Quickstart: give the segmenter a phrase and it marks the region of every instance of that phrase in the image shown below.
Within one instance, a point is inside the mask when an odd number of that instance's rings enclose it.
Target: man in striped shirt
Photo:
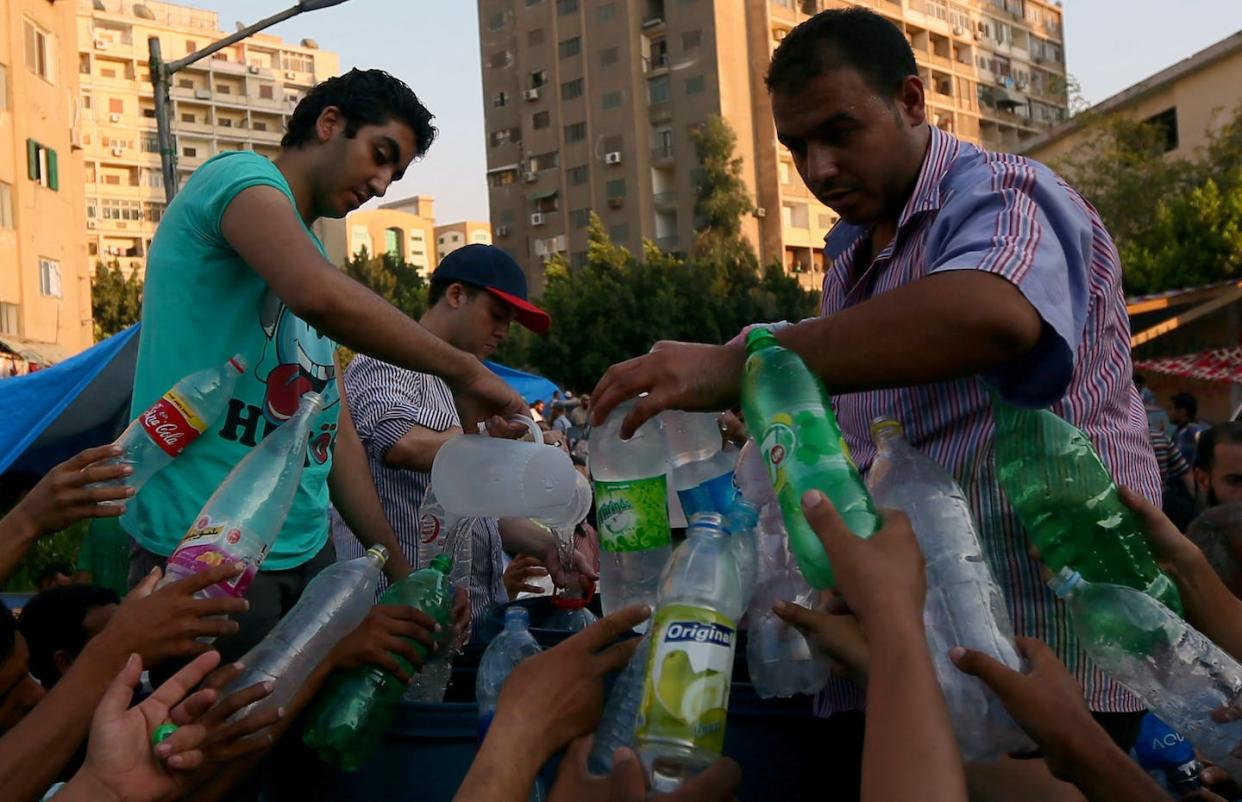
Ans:
[[[418,566],[419,533],[418,511],[431,480],[430,469],[440,446],[462,432],[451,391],[443,380],[434,375],[411,371],[359,354],[342,375],[353,423],[364,446],[380,502],[407,559]],[[427,310],[418,322],[441,340],[484,360],[504,341],[513,320],[540,334],[550,327],[548,315],[527,301],[527,283],[519,265],[500,249],[486,245],[469,245],[447,255],[431,278]],[[502,549],[533,555],[547,563],[556,579],[559,563],[551,536],[545,529],[524,520],[482,518],[474,526],[469,588],[471,622],[479,623],[493,604],[508,600],[504,586]],[[348,559],[361,553],[340,516],[333,511],[331,518],[339,559]]]
[[[1125,731],[1137,725],[1136,713],[1143,705],[1089,664],[1073,639],[1065,608],[1043,585],[1023,531],[999,486],[992,452],[994,425],[987,394],[989,386],[1012,404],[1049,408],[1088,432],[1117,481],[1159,504],[1160,479],[1148,440],[1145,412],[1132,382],[1129,336],[1117,251],[1096,213],[1082,197],[1043,165],[1017,156],[983,151],[931,125],[912,51],[902,32],[878,14],[854,8],[821,13],[792,31],[775,53],[768,76],[776,130],[808,187],[843,219],[826,237],[822,316],[777,331],[778,341],[797,352],[826,383],[849,448],[863,472],[875,458],[868,425],[877,415],[892,414],[903,424],[912,444],[945,466],[962,486],[977,518],[989,561],[1008,598],[1016,631],[1048,642],[1083,683],[1089,707]],[[651,354],[611,367],[592,394],[596,423],[622,399],[646,392],[623,427],[623,435],[663,408],[719,409],[737,406],[745,346],[739,341],[722,346],[659,343]],[[842,694],[825,694],[821,711],[850,701]]]

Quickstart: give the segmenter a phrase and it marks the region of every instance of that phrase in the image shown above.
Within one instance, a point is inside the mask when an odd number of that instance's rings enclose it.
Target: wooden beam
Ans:
[[[1236,289],[1242,288],[1242,280],[1236,283],[1200,289],[1165,297],[1134,302],[1127,305],[1127,311],[1130,316],[1168,308],[1174,306],[1180,306],[1213,298],[1220,293],[1226,293]]]
[[[1236,301],[1242,299],[1242,281],[1237,286],[1223,289],[1227,291],[1214,298],[1132,336],[1131,341],[1132,348],[1146,343],[1172,331],[1187,323],[1211,313]]]

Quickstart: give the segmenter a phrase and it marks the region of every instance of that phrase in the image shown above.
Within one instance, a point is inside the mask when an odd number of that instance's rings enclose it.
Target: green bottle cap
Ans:
[[[177,724],[169,723],[165,723],[156,727],[150,736],[151,742],[153,746],[158,745],[172,735],[178,728]]]
[[[431,562],[429,567],[446,575],[449,573],[452,567],[453,560],[451,556],[447,554],[439,554]]]
[[[748,355],[753,354],[758,351],[767,348],[780,346],[773,332],[765,327],[756,327],[747,333],[746,340],[746,349]]]

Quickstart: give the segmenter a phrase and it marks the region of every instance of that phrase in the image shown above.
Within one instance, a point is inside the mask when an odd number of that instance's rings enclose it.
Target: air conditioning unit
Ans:
[[[525,171],[522,175],[522,180],[526,183],[534,183],[538,178],[537,172],[533,171]]]
[[[506,237],[510,235],[511,231],[510,226],[506,225],[498,225],[495,230],[496,236],[499,237]]]
[[[619,209],[623,207],[624,203],[624,198],[618,197],[613,198],[609,198],[608,203],[609,207],[613,209]]]
[[[976,41],[980,41],[983,37],[982,32],[975,30],[973,33],[973,37]]]
[[[209,89],[205,88],[198,88],[194,90],[194,95],[196,99],[208,100],[211,99],[211,93]]]
[[[545,222],[545,217],[543,213],[535,212],[530,215],[530,224],[533,226],[542,226]]]
[[[287,79],[293,79],[297,78],[297,73],[290,70],[286,70],[283,76]]]
[[[611,165],[616,165],[622,163],[622,154],[618,151],[605,153],[605,163]]]
[[[119,123],[121,120],[121,113],[111,113],[109,116],[109,121],[113,123]]]
[[[767,211],[765,207],[756,207],[754,213],[755,217],[760,218],[766,218]]]
[[[965,31],[961,26],[954,26],[952,30],[953,35],[960,37],[964,37]]]
[[[94,219],[88,219],[87,224],[88,229],[98,229],[98,221]]]
[[[120,147],[113,147],[111,150],[111,154],[118,157],[124,155],[124,149]]]
[[[540,90],[537,88],[532,88],[524,91],[523,94],[524,99],[528,101],[534,101],[539,99],[540,95]]]
[[[94,48],[98,50],[107,50],[109,43],[106,39],[101,38],[97,38],[93,40]]]
[[[260,68],[254,65],[250,65],[247,69],[249,74],[256,75],[260,74]]]

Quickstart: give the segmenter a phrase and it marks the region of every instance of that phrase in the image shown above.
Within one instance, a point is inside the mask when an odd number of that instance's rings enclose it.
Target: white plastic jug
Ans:
[[[511,420],[522,422],[531,430],[534,442],[479,436],[462,435],[451,439],[440,448],[432,465],[432,484],[445,511],[451,515],[475,517],[517,517],[530,518],[549,526],[561,525],[581,507],[589,509],[589,495],[584,507],[580,475],[574,468],[569,456],[559,449],[544,444],[541,430],[530,418],[515,415]]]

